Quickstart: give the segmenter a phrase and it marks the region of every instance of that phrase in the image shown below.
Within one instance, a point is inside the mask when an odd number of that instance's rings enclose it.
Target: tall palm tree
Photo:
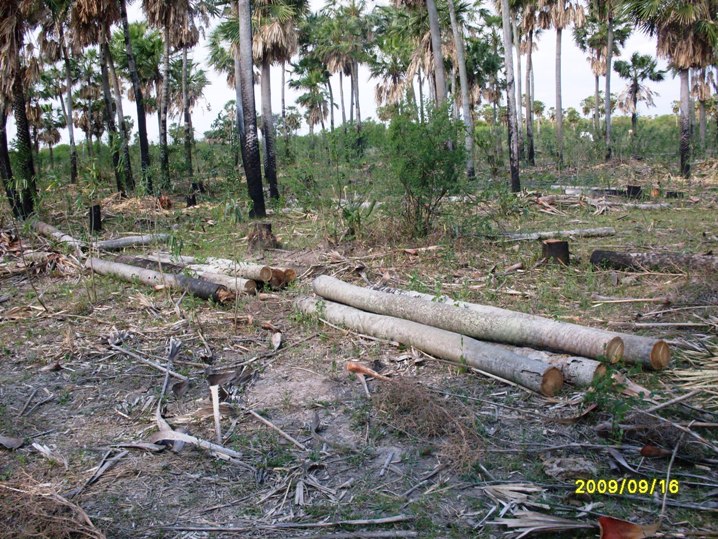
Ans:
[[[501,0],[501,10],[503,29],[503,42],[505,54],[505,66],[507,86],[508,124],[509,147],[510,157],[510,186],[512,192],[520,192],[519,149],[519,134],[516,110],[516,99],[513,60],[512,25],[511,21],[512,15],[509,6],[509,0]]]
[[[36,27],[42,15],[42,7],[34,3],[20,0],[5,0],[0,5],[0,69],[4,75],[0,83],[0,95],[12,96],[12,104],[17,131],[16,158],[15,173],[10,180],[4,180],[5,189],[14,215],[21,219],[27,219],[34,211],[37,194],[35,170],[25,100],[24,69],[21,59],[25,37]]]
[[[439,21],[439,16],[435,0],[426,0],[426,6],[428,15],[431,37],[432,51],[434,51],[434,73],[436,88],[436,102],[440,107],[446,100],[446,80],[443,63],[441,31]]]
[[[705,151],[707,122],[707,101],[711,99],[711,86],[712,72],[709,74],[706,68],[702,68],[694,70],[691,79],[692,84],[691,93],[692,98],[698,101],[699,107],[699,140],[702,151]]]
[[[152,178],[150,172],[150,163],[149,144],[147,135],[145,109],[144,104],[143,93],[140,80],[137,69],[130,36],[130,27],[127,15],[126,6],[126,0],[118,0],[118,4],[120,9],[122,28],[129,73],[133,89],[137,112],[137,121],[140,146],[141,168],[142,178],[144,186],[148,193],[152,193],[154,189]]]
[[[535,164],[534,122],[532,102],[533,104],[533,52],[536,46],[535,41],[541,31],[538,25],[537,14],[538,4],[533,0],[514,0],[513,5],[520,10],[521,16],[519,25],[520,31],[526,38],[523,42],[519,41],[519,52],[525,52],[527,58],[526,67],[526,96],[523,103],[526,111],[526,138],[527,146],[526,157],[528,164],[534,166]]]
[[[239,49],[241,97],[243,112],[245,133],[244,150],[244,168],[248,186],[248,190],[252,203],[250,217],[264,218],[266,214],[264,195],[262,187],[262,179],[254,95],[252,36],[252,14],[249,0],[237,0],[237,12],[239,23],[239,37],[240,45]]]
[[[540,11],[538,18],[540,26],[544,29],[553,27],[556,33],[555,73],[556,95],[556,135],[558,164],[562,164],[564,147],[563,138],[563,120],[562,97],[561,68],[562,36],[563,30],[572,24],[582,27],[585,17],[583,6],[576,0],[539,0]]]
[[[3,89],[0,87],[0,179],[2,183],[14,217],[21,218],[21,214],[22,202],[15,186],[9,152],[8,142],[6,129],[7,117],[10,111],[10,97],[2,94]]]
[[[681,85],[680,96],[680,169],[683,177],[690,178],[691,166],[691,150],[689,69],[694,68],[704,68],[712,63],[718,43],[718,21],[716,20],[717,8],[715,0],[625,0],[625,11],[639,21],[639,26],[649,34],[657,36],[657,52],[660,57],[667,58],[674,69],[678,71]]]
[[[628,62],[621,60],[614,62],[614,71],[622,78],[628,81],[627,89],[623,93],[626,98],[619,100],[619,108],[631,114],[632,132],[634,137],[637,133],[638,121],[637,106],[639,101],[644,101],[652,107],[652,91],[642,83],[647,80],[659,82],[664,80],[665,71],[657,69],[657,61],[649,55],[643,55],[635,51]]]

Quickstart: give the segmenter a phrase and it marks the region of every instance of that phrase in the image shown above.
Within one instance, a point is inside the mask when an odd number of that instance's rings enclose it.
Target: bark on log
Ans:
[[[120,250],[129,247],[140,245],[145,245],[155,243],[166,242],[170,238],[169,234],[159,233],[161,234],[154,234],[135,236],[130,236],[107,240],[99,241],[95,243],[95,247],[100,250],[110,251],[115,250]]]
[[[463,365],[467,365],[511,381],[548,396],[554,396],[563,386],[563,376],[557,368],[542,362],[517,355],[491,344],[481,342],[457,333],[398,318],[370,313],[348,306],[318,299],[303,297],[296,301],[297,308],[307,314],[318,314],[332,324],[342,325],[364,334],[399,342],[408,346],[413,346],[435,356]]]
[[[497,238],[498,241],[513,241],[536,240],[543,240],[560,238],[581,237],[602,237],[616,235],[615,229],[611,227],[602,227],[600,228],[581,229],[569,230],[546,231],[526,233],[504,233]]]
[[[564,377],[564,381],[573,385],[581,387],[590,386],[597,379],[605,375],[607,371],[605,365],[598,361],[582,357],[554,354],[525,347],[518,347],[500,344],[495,345],[508,350],[515,354],[547,363],[560,369]]]
[[[45,237],[62,243],[78,251],[79,251],[85,247],[85,243],[70,236],[64,233],[58,229],[48,224],[41,221],[37,221],[33,223],[33,229],[41,235]]]
[[[211,282],[183,275],[165,274],[155,271],[93,257],[89,257],[84,266],[101,275],[110,275],[129,282],[136,280],[150,286],[165,286],[183,290],[202,299],[211,299],[219,303],[226,303],[235,299],[235,295],[225,287]]]
[[[446,296],[434,296],[417,292],[387,287],[381,287],[379,291],[391,294],[407,296],[436,304],[447,304],[448,306],[475,311],[487,319],[487,325],[493,316],[498,318],[495,324],[502,325],[504,319],[509,319],[510,323],[517,326],[526,325],[526,330],[539,332],[544,323],[548,323],[552,330],[565,333],[564,339],[570,346],[572,337],[577,332],[590,331],[593,335],[601,336],[605,339],[610,339],[618,337],[622,344],[621,350],[609,350],[605,355],[613,364],[622,358],[624,362],[639,364],[659,370],[665,368],[670,360],[670,350],[665,341],[580,326],[575,324],[563,323],[533,315],[521,313],[499,308],[471,303],[456,301]],[[579,351],[577,346],[568,347],[562,349],[547,344],[546,348],[557,350],[588,357],[598,357]],[[526,343],[530,346],[538,345]]]
[[[238,262],[228,259],[209,257],[202,259],[190,256],[176,256],[164,253],[150,255],[147,258],[165,263],[170,263],[185,266],[204,266],[207,271],[213,271],[217,273],[223,273],[263,282],[269,282],[272,277],[272,269],[268,266]]]
[[[591,254],[590,263],[599,266],[605,266],[617,269],[644,269],[695,270],[718,271],[718,256],[697,255],[678,253],[625,253],[610,251],[596,250]]]
[[[120,263],[161,272],[163,273],[180,274],[187,270],[191,272],[194,277],[223,286],[237,294],[252,294],[256,293],[257,286],[255,281],[229,275],[207,271],[201,271],[179,265],[151,260],[143,258],[130,256],[120,256],[115,258],[115,261]]]

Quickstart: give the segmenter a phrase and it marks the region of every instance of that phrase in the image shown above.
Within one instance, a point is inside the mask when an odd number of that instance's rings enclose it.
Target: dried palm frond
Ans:
[[[684,359],[690,363],[690,369],[676,369],[673,373],[682,387],[688,390],[701,389],[700,399],[703,407],[708,410],[718,410],[718,343],[713,343],[703,347],[703,351],[686,350],[681,353]]]
[[[510,536],[520,539],[536,532],[562,532],[570,530],[593,528],[595,525],[587,523],[532,511],[518,510],[513,513],[514,518],[499,518],[489,523],[492,524],[505,526],[515,531],[510,532]]]

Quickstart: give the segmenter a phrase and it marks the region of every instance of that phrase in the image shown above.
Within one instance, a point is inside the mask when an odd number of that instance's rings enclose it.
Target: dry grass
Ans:
[[[52,486],[39,484],[23,485],[16,483],[0,483],[0,539],[22,539],[26,538],[49,539],[104,539],[105,535],[96,528],[82,508],[59,495]]]

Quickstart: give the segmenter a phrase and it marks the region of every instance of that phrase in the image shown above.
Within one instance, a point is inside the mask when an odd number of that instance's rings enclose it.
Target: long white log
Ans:
[[[234,275],[257,281],[268,282],[272,279],[272,270],[269,266],[239,262],[228,259],[209,257],[201,259],[196,257],[188,256],[176,256],[165,253],[149,255],[146,258],[164,263],[169,263],[192,267],[192,269],[198,269],[218,273],[223,273],[229,275]]]
[[[170,274],[121,263],[90,257],[85,263],[85,267],[98,274],[113,276],[128,282],[138,281],[150,286],[164,286],[184,290],[203,299],[211,299],[220,303],[225,303],[234,299],[235,295],[225,287],[219,284],[179,274]]]
[[[518,384],[548,396],[554,396],[563,386],[563,376],[560,370],[546,363],[518,355],[496,346],[473,339],[457,333],[398,318],[370,313],[348,306],[315,298],[301,297],[296,302],[297,309],[306,314],[317,314],[331,323],[341,325],[367,335],[394,341],[423,350],[429,354],[463,365],[467,365]]]
[[[129,247],[148,244],[165,242],[169,240],[170,234],[160,233],[159,234],[137,235],[123,237],[95,242],[94,245],[97,249],[107,251],[120,250]]]
[[[47,238],[52,239],[73,248],[77,251],[79,251],[85,247],[85,243],[71,236],[64,233],[55,227],[44,222],[40,221],[35,221],[32,226],[39,234]]]
[[[589,386],[597,379],[605,375],[607,371],[606,366],[600,362],[592,359],[582,357],[551,353],[526,347],[518,347],[509,345],[495,344],[495,345],[506,349],[518,355],[523,356],[549,364],[560,369],[566,382],[576,386],[582,387]]]
[[[583,237],[602,237],[616,235],[615,229],[611,227],[600,227],[597,228],[548,231],[544,231],[525,233],[506,233],[499,235],[496,239],[499,241],[513,241],[540,240],[560,238]]]
[[[541,321],[561,324],[566,332],[573,334],[576,328],[588,330],[607,339],[618,337],[623,343],[623,349],[622,356],[606,354],[606,356],[613,364],[621,359],[626,363],[642,365],[657,370],[663,370],[670,361],[671,354],[669,346],[665,341],[658,339],[585,327],[574,324],[557,322],[541,317],[499,308],[453,300],[446,295],[435,296],[418,292],[387,287],[377,289],[392,294],[403,295],[436,303],[442,303],[467,309],[482,313],[525,320],[529,324],[534,324]],[[587,354],[567,349],[562,351],[573,353],[583,356]],[[588,356],[594,358],[598,356]]]

